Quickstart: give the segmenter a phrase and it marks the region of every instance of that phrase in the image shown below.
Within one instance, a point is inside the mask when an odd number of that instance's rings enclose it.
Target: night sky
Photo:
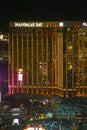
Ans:
[[[9,27],[9,21],[50,21],[69,20],[74,20],[86,21],[87,19],[87,6],[85,2],[86,1],[76,0],[71,1],[67,0],[35,0],[9,0],[2,0],[0,4],[0,30],[5,30],[7,31]]]

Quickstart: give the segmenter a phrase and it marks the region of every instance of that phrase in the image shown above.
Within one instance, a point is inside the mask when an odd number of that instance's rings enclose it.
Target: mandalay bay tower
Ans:
[[[62,97],[79,96],[87,96],[87,22],[73,21],[57,21],[51,22],[53,21],[50,21],[46,22],[10,22],[9,25],[9,32],[8,53],[8,82],[9,92],[10,94],[17,93],[35,94],[50,95],[58,95]]]

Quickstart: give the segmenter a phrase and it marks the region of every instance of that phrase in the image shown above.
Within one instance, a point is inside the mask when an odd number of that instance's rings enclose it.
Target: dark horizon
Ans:
[[[17,0],[10,2],[7,1],[3,2],[2,3],[0,7],[0,31],[8,31],[9,29],[9,22],[12,21],[61,21],[59,20],[66,21],[86,21],[87,19],[87,13],[86,15],[87,10],[85,2],[71,1],[66,1],[66,3],[63,2],[65,1],[59,1],[58,3],[55,1],[37,1],[31,1],[29,2],[25,0],[26,1],[15,1]]]

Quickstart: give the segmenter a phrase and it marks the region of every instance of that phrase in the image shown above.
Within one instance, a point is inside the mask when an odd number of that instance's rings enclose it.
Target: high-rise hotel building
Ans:
[[[10,22],[9,25],[9,32],[8,53],[8,79],[9,93],[18,93],[37,94],[54,95],[58,95],[63,97],[78,96],[87,96],[87,24],[86,22],[72,21],[64,21],[60,22],[56,21],[52,22],[48,21],[49,22]]]

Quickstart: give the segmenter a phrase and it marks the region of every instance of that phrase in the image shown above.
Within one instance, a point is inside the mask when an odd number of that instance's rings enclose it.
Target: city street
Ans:
[[[68,102],[69,101],[60,100],[59,97],[52,97],[49,99],[49,103],[47,99],[43,97],[44,98],[36,98],[36,96],[35,96],[32,98],[24,97],[24,99],[22,99],[23,97],[23,95],[21,96],[21,103],[25,103],[21,105],[20,104],[19,102],[19,108],[18,105],[14,101],[15,107],[12,107],[12,105],[13,99],[18,103],[20,98],[20,96],[14,95],[14,98],[5,98],[8,100],[6,106],[6,102],[2,101],[2,103],[0,109],[0,125],[3,130],[18,130],[16,129],[20,130],[24,130],[24,128],[28,125],[34,127],[38,125],[42,125],[46,130],[66,130],[73,130],[74,128],[77,130],[76,128],[78,128],[78,130],[80,130],[81,127],[82,129],[83,130],[87,130],[87,117],[86,115],[83,119],[81,112],[82,108],[77,107],[75,103],[74,105]],[[26,103],[28,103],[26,107],[25,101],[26,99]],[[55,108],[53,110],[53,106],[54,104]],[[57,100],[59,99],[60,101]],[[15,99],[16,97],[16,101]],[[8,104],[9,102],[9,106]],[[16,104],[17,106],[16,108]],[[85,112],[86,114],[86,111]]]

